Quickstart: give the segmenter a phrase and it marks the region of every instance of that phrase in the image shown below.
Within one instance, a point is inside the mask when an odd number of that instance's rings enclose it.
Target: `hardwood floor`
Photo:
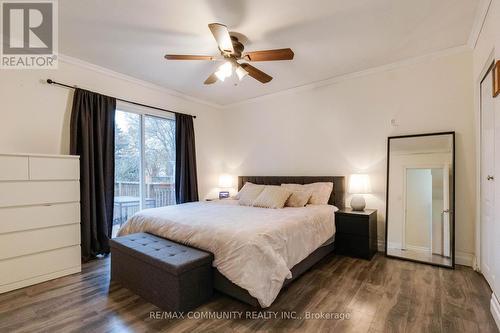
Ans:
[[[278,298],[271,308],[259,311],[223,295],[215,295],[211,301],[197,309],[195,315],[228,315],[231,310],[235,316],[241,311],[242,319],[153,319],[150,312],[160,310],[115,283],[109,284],[109,258],[98,260],[84,265],[81,273],[0,295],[0,332],[169,332],[269,332],[273,331],[330,332],[498,332],[489,310],[491,291],[482,276],[468,268],[460,266],[452,270],[387,258],[379,254],[369,261],[333,255],[325,259],[287,288]],[[305,319],[307,311],[315,316],[341,314],[349,315],[349,319]],[[279,318],[253,319],[245,316],[275,316]],[[281,315],[295,315],[297,319],[283,320]]]

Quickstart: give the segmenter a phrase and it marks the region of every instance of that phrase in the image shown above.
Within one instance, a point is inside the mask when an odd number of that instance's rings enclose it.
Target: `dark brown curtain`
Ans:
[[[177,204],[196,201],[199,201],[198,193],[196,160],[195,141],[194,127],[193,122],[193,117],[189,115],[176,114],[176,168],[175,173],[176,179],[175,184],[176,200]]]
[[[114,159],[115,131],[115,117],[116,99],[81,89],[75,89],[71,118],[71,130],[70,148],[71,154],[80,155],[80,182],[81,204],[81,242],[82,260],[87,261],[101,254],[109,254],[109,246],[112,230],[114,190]]]

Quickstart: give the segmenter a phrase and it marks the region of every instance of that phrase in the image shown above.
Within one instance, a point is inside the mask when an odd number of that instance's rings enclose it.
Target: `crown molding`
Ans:
[[[480,0],[476,13],[472,29],[469,38],[467,45],[473,50],[476,46],[479,38],[492,2],[492,0]]]
[[[293,94],[339,83],[340,82],[350,80],[361,77],[376,74],[424,62],[433,60],[452,55],[472,51],[468,45],[461,45],[463,46],[454,47],[416,57],[407,59],[400,61],[360,71],[337,76],[322,80],[290,88],[276,92],[258,96],[241,101],[220,106],[221,109],[227,109],[246,104],[265,100],[276,96]]]
[[[93,64],[83,60],[62,54],[58,54],[58,60],[62,62],[76,66],[124,81],[151,89],[176,97],[192,102],[209,106],[213,108],[220,108],[220,105],[197,98],[180,92],[175,90],[166,88],[156,84],[146,81],[103,67]]]
[[[471,50],[468,44],[460,46],[446,49],[416,57],[407,59],[392,63],[360,71],[332,77],[322,80],[297,86],[283,90],[250,98],[230,104],[218,104],[204,100],[170,89],[121,73],[69,56],[63,54],[59,54],[59,60],[63,62],[84,68],[90,70],[125,81],[136,84],[165,93],[172,96],[178,97],[191,102],[209,106],[216,109],[225,110],[245,104],[261,101],[278,96],[284,96],[314,89],[361,77],[389,71],[396,69],[456,54],[466,52]]]

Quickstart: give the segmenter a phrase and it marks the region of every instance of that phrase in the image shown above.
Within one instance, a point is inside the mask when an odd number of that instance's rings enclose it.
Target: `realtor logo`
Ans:
[[[41,0],[43,1],[1,1],[1,16],[2,20],[1,29],[1,55],[0,68],[5,69],[57,69],[57,1]]]

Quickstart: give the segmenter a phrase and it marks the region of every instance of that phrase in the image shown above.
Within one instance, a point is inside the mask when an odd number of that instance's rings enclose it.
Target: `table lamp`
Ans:
[[[366,174],[353,174],[350,176],[349,189],[348,189],[349,193],[353,194],[350,205],[353,211],[362,211],[366,208],[366,203],[363,194],[367,194],[371,193],[371,189],[369,176]]]
[[[224,190],[219,191],[219,199],[221,199],[228,198],[230,194],[229,189],[231,189],[233,185],[233,177],[227,174],[223,174],[219,176],[219,188]]]

